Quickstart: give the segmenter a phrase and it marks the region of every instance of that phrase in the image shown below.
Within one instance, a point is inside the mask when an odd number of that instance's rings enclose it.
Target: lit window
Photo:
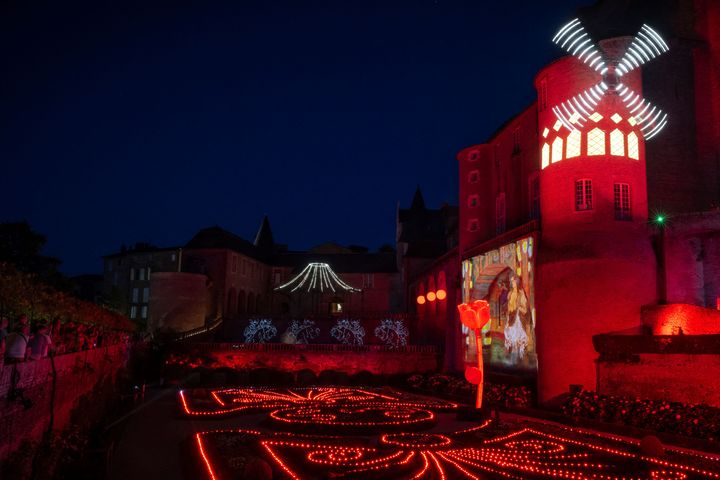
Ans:
[[[549,134],[549,130],[548,128],[544,128],[544,129],[542,133],[543,138],[547,138],[548,134]]]
[[[546,143],[544,143],[542,149],[542,156],[541,165],[543,169],[547,167],[549,164],[550,153],[549,149],[549,145]]]
[[[506,215],[505,194],[500,192],[496,198],[496,234],[504,233],[506,226]]]
[[[639,143],[637,134],[634,132],[630,132],[627,137],[628,145],[628,157],[639,161]]]
[[[569,119],[570,124],[574,123],[578,122],[578,121],[580,118],[580,116],[578,112],[576,111],[577,112],[573,112]]]
[[[476,195],[472,195],[468,196],[468,207],[477,207],[478,203],[478,195],[474,194]]]
[[[552,157],[551,159],[553,163],[557,162],[562,160],[563,150],[563,138],[557,137],[552,144]]]
[[[149,299],[149,291],[150,291],[149,287],[145,287],[144,289],[143,287],[143,301],[144,303],[148,303]]]
[[[622,117],[617,113],[615,113],[610,117],[612,121],[616,123],[616,124],[622,121]]]
[[[581,179],[575,181],[575,206],[577,211],[592,210],[592,184],[590,179]]]
[[[141,318],[146,319],[147,319],[148,307],[146,306],[142,306],[141,311]]]
[[[145,270],[144,268],[140,268],[139,271],[139,280],[145,280]]]
[[[134,268],[130,268],[130,280],[133,281],[135,280],[135,270]]]
[[[610,134],[610,154],[614,156],[625,156],[624,139],[624,134],[618,129],[614,129]]]
[[[138,302],[139,294],[139,289],[137,288],[133,288],[132,293],[132,301],[133,303],[137,303]]]
[[[604,118],[602,115],[597,112],[592,113],[589,118],[595,122],[597,123],[599,121],[603,118]]]
[[[137,307],[133,305],[130,310],[130,318],[134,319],[135,318],[137,317]]]
[[[624,183],[614,183],[614,200],[615,220],[631,220],[630,202],[629,193],[629,185]]]
[[[172,262],[176,261],[176,257],[177,258],[175,253],[174,253],[172,254],[171,255],[171,261],[174,261]]]
[[[553,128],[557,133],[562,126],[562,124],[558,119],[553,126]]]
[[[474,170],[469,173],[469,177],[468,179],[469,183],[477,183],[479,178],[479,172],[478,170]]]
[[[478,221],[477,219],[470,219],[468,223],[468,229],[470,232],[474,232],[478,230],[479,226]]]
[[[603,155],[605,154],[605,134],[600,128],[596,128],[589,131],[587,135],[587,144],[588,156]]]
[[[568,136],[567,141],[566,152],[566,158],[571,158],[579,156],[581,152],[581,132],[578,130],[573,130]]]
[[[628,119],[628,123],[632,126],[635,126],[637,123],[636,119],[632,116],[631,115]]]

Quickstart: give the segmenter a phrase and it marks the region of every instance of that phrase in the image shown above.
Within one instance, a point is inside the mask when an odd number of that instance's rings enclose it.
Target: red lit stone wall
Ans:
[[[496,201],[498,194],[505,193],[505,227],[503,231],[508,231],[525,223],[531,219],[530,180],[538,172],[537,113],[537,106],[533,103],[494,135],[486,144],[471,146],[460,151],[457,156],[459,164],[459,213],[459,240],[461,257],[465,257],[468,250],[481,243],[492,238],[498,233],[496,229]],[[477,219],[477,230],[471,230],[470,222]],[[477,195],[477,204],[473,205],[470,200]],[[477,181],[474,180],[474,171],[477,171]]]
[[[173,272],[160,272],[151,274],[150,307],[148,326],[152,331],[162,328],[168,328],[178,332],[182,332],[203,326],[209,312],[210,291],[208,278],[204,275],[200,274]]]
[[[67,426],[82,397],[97,391],[114,383],[120,369],[125,366],[127,359],[127,347],[123,344],[54,357],[57,376],[53,404],[53,371],[50,359],[28,362],[12,366],[6,365],[0,369],[0,446],[0,461],[5,460],[10,453],[17,449],[23,440],[39,441],[49,424],[51,407],[54,413],[53,429],[59,431]],[[32,402],[32,406],[26,410],[19,401],[8,399],[12,384],[12,375],[16,368],[19,375],[17,387],[23,389],[24,396]]]
[[[457,247],[446,254],[429,267],[410,284],[410,291],[416,293],[410,297],[414,303],[414,308],[417,312],[417,321],[411,330],[411,342],[417,344],[431,344],[445,350],[445,369],[460,370],[463,366],[460,355],[461,329],[457,314],[457,305],[461,302],[460,277],[460,263]],[[420,291],[426,297],[431,284],[435,285],[433,292],[442,288],[446,293],[446,298],[442,300],[438,299],[432,302],[428,301],[421,305],[417,303],[416,297]]]
[[[685,354],[649,354],[637,354],[633,360],[620,361],[600,360],[597,365],[598,378],[597,391],[602,394],[611,395],[621,395],[647,399],[655,399],[694,404],[703,403],[720,407],[720,384],[717,380],[720,376],[720,355],[714,354],[697,355]]]
[[[291,372],[308,369],[318,374],[324,370],[332,370],[352,375],[362,371],[368,371],[374,374],[393,374],[437,371],[440,366],[440,356],[437,349],[429,347],[411,347],[408,351],[379,349],[359,349],[355,351],[338,346],[312,345],[305,349],[300,345],[254,345],[247,349],[234,350],[228,345],[212,347],[209,352],[214,359],[212,368],[227,367],[241,370],[263,368],[267,368]]]
[[[653,335],[695,335],[720,334],[720,310],[709,308],[705,308],[687,304],[670,304],[666,305],[657,305],[642,307],[642,324],[649,328]]]

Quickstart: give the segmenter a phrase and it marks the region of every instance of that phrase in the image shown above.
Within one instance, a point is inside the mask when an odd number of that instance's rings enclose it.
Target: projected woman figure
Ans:
[[[522,320],[528,312],[528,302],[527,297],[520,284],[520,279],[513,273],[510,278],[510,290],[508,294],[508,319],[504,329],[505,345],[506,350],[510,353],[512,363],[516,363],[524,358],[529,339],[525,331]]]

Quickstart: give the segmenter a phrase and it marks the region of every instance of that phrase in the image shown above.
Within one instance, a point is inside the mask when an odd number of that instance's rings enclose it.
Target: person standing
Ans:
[[[6,339],[5,362],[7,364],[21,363],[26,360],[29,333],[30,331],[29,326],[20,324],[18,331],[9,334]]]
[[[49,351],[52,344],[50,336],[48,334],[48,328],[47,324],[40,324],[36,329],[35,333],[29,341],[28,344],[29,354],[29,358],[33,360],[39,360],[48,356]]]

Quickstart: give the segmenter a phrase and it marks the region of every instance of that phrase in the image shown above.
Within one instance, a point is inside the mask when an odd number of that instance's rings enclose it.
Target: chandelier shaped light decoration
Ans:
[[[327,263],[314,262],[308,264],[301,272],[285,284],[279,286],[274,290],[286,290],[292,293],[297,291],[316,292],[336,292],[340,291],[351,292],[357,292],[362,291],[344,282],[332,269]]]
[[[605,95],[616,94],[621,98],[646,140],[651,138],[661,131],[667,123],[667,114],[622,83],[622,76],[669,50],[668,45],[654,29],[644,23],[621,58],[608,58],[594,43],[580,21],[577,17],[560,29],[552,41],[570,53],[599,74],[601,80],[595,85],[556,106],[552,110],[559,121],[571,131],[583,127]]]

